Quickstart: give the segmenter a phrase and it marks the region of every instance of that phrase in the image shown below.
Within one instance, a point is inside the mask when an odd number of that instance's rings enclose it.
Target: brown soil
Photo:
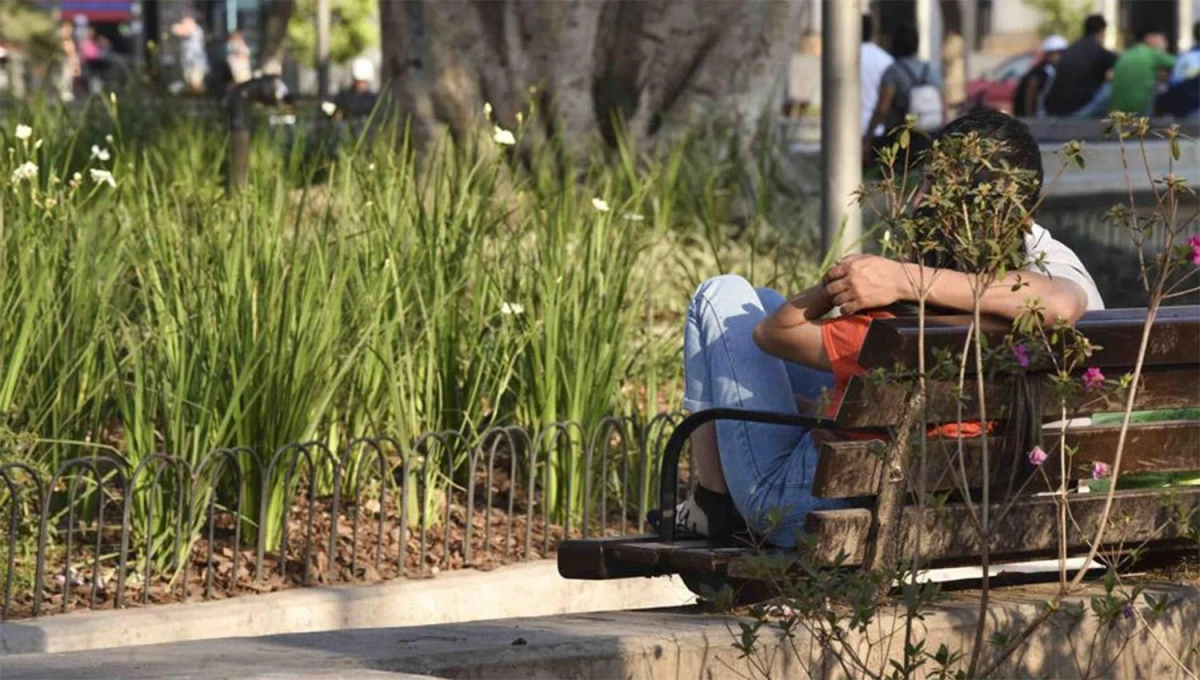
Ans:
[[[422,553],[421,529],[415,517],[403,537],[397,508],[388,508],[380,534],[379,501],[369,498],[356,507],[340,507],[333,558],[330,554],[331,498],[317,498],[313,503],[313,519],[310,537],[308,499],[298,496],[289,511],[286,560],[281,568],[279,552],[265,552],[259,574],[255,568],[256,547],[243,535],[240,547],[235,547],[232,514],[217,516],[211,552],[206,527],[191,550],[186,574],[173,580],[152,572],[149,587],[144,587],[144,576],[132,562],[127,565],[121,607],[130,608],[162,603],[226,598],[317,584],[372,583],[398,578],[430,578],[447,569],[490,569],[515,562],[542,559],[553,554],[565,535],[563,526],[543,523],[538,510],[530,523],[521,504],[517,504],[510,522],[506,509],[476,503],[471,516],[470,551],[467,555],[467,510],[459,497],[450,506],[449,533],[445,530],[444,509],[428,520]],[[77,534],[67,611],[116,608],[117,562],[105,545],[98,568],[94,565],[94,535]],[[40,615],[62,613],[66,587],[64,560],[59,555],[49,558]],[[14,593],[7,619],[33,616],[33,594],[29,588]],[[615,514],[605,523],[604,536],[636,532],[639,527]],[[595,517],[589,527],[589,535],[600,534]],[[99,573],[93,605],[93,573]],[[571,527],[571,538],[580,536],[578,527]]]

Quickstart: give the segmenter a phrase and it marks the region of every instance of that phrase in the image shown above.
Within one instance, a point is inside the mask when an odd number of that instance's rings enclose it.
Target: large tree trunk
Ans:
[[[384,73],[400,110],[411,115],[414,133],[420,142],[445,129],[462,136],[483,123],[482,106],[490,102],[497,122],[509,128],[533,100],[539,112],[533,134],[555,134],[577,148],[600,134],[611,143],[614,117],[623,120],[635,141],[651,140],[679,124],[695,120],[698,115],[727,114],[745,130],[780,96],[787,60],[796,42],[800,2],[771,0],[473,0],[469,2],[441,2],[437,0],[380,0]]]

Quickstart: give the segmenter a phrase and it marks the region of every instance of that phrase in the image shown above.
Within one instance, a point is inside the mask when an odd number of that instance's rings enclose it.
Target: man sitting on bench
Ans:
[[[832,268],[821,283],[788,300],[774,290],[756,289],[740,276],[720,276],[702,283],[694,296],[687,315],[684,344],[685,408],[694,413],[712,408],[732,408],[793,413],[811,410],[826,390],[835,389],[848,370],[856,368],[857,350],[869,319],[846,320],[848,316],[918,299],[916,265],[868,255],[851,255]],[[810,430],[802,427],[724,421],[703,425],[690,439],[697,483],[694,495],[676,508],[677,529],[723,543],[744,526],[743,516],[759,534],[767,530],[767,512],[780,511],[766,537],[781,547],[792,547],[809,511],[847,506],[845,501],[814,499],[811,492],[818,452]],[[1035,223],[1024,239],[1028,267],[996,281],[981,297],[982,313],[1013,319],[1034,299],[1039,300],[1049,323],[1062,318],[1074,323],[1085,311],[1103,309],[1103,302],[1093,280],[1074,253]],[[949,123],[942,135],[963,135],[973,132],[1004,143],[1007,164],[1035,174],[1037,190],[1024,201],[1030,209],[1038,203],[1043,176],[1040,151],[1026,126],[1017,119],[995,112],[976,112]],[[944,269],[926,272],[928,306],[969,313],[974,304],[972,275]],[[838,306],[843,318],[826,322],[816,321]]]

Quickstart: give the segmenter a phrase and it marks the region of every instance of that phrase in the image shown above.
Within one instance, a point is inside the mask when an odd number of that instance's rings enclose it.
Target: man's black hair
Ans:
[[[1084,26],[1084,35],[1094,35],[1107,29],[1108,23],[1101,14],[1092,14],[1085,19]]]
[[[985,138],[997,140],[1003,144],[1003,150],[997,160],[1006,161],[1010,167],[1033,173],[1035,179],[1034,190],[1023,203],[1027,210],[1032,211],[1039,199],[1044,177],[1044,171],[1040,149],[1026,124],[1016,118],[994,110],[983,110],[970,113],[953,120],[941,131],[940,136],[963,135],[974,132]]]
[[[863,14],[862,17],[861,29],[862,33],[862,42],[864,43],[871,42],[873,38],[874,29],[872,16],[868,14]]]
[[[1193,24],[1192,34],[1193,36],[1193,47],[1200,47],[1200,21],[1198,21]]]
[[[915,25],[909,22],[900,22],[894,29],[891,36],[891,53],[895,58],[900,59],[916,55],[919,47],[919,34]]]
[[[1135,41],[1139,43],[1144,42],[1147,36],[1153,34],[1160,34],[1165,32],[1157,25],[1149,22],[1139,26],[1135,33]]]

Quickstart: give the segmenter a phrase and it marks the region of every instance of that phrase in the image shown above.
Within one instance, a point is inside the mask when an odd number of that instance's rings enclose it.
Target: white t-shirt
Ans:
[[[1105,305],[1093,279],[1075,253],[1064,244],[1055,240],[1046,229],[1035,223],[1026,238],[1026,250],[1030,263],[1025,269],[1048,276],[1052,279],[1059,278],[1075,282],[1083,288],[1087,295],[1088,300],[1087,309],[1093,311],[1105,309]],[[1038,258],[1044,256],[1041,263],[1037,264]]]
[[[893,57],[874,42],[863,42],[860,49],[861,120],[860,128],[864,136],[872,114],[876,106],[883,74],[894,61]],[[875,136],[882,136],[885,132],[882,124],[876,128]]]

